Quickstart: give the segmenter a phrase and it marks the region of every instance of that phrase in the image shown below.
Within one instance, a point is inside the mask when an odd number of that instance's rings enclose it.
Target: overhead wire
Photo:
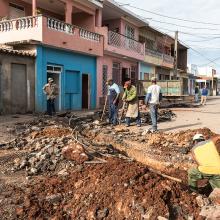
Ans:
[[[216,23],[206,22],[193,20],[180,18],[176,17],[172,17],[172,16],[165,15],[155,12],[141,8],[135,6],[130,4],[123,4],[119,2],[116,2],[120,5],[123,6],[123,5],[127,7],[135,8],[135,9],[139,10],[152,14],[163,17],[167,18],[181,21],[194,23],[201,24],[209,25],[220,26],[220,24],[218,23]]]

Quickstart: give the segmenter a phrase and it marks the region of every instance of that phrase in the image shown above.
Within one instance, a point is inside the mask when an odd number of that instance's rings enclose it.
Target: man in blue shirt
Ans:
[[[201,105],[206,105],[206,102],[208,94],[208,90],[206,86],[207,85],[205,85],[202,90],[201,99]]]
[[[108,88],[108,92],[109,108],[109,122],[114,125],[117,125],[118,119],[118,106],[119,102],[120,90],[119,86],[115,83],[114,83],[112,79],[111,79],[107,81]]]

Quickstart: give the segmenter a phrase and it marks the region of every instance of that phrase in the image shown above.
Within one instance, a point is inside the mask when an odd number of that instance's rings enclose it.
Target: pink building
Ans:
[[[97,77],[99,81],[97,91],[97,103],[102,103],[104,97],[106,93],[106,88],[105,83],[108,78],[112,78],[118,85],[122,86],[125,78],[130,77],[135,84],[138,78],[139,66],[139,62],[144,60],[145,54],[145,47],[144,43],[139,43],[139,28],[148,25],[136,15],[129,11],[121,7],[115,2],[110,0],[104,2],[103,9],[102,24],[102,28],[99,29],[104,36],[104,56],[97,59]]]

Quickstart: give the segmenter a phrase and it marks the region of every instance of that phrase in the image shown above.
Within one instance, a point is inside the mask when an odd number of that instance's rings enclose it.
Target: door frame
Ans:
[[[59,85],[57,85],[59,89],[59,96],[58,94],[59,98],[58,111],[62,111],[62,94],[61,96],[62,88],[62,80],[61,82],[62,78],[63,66],[50,64],[47,64],[47,79],[45,80],[48,80],[48,73],[51,74],[59,74]],[[60,68],[60,71],[56,71],[55,72],[54,67],[57,68],[57,67]],[[48,70],[48,67],[52,67],[54,69],[52,70]]]
[[[88,110],[92,109],[91,108],[91,78],[90,73],[82,73],[81,82],[83,86],[83,75],[87,75],[88,77]],[[81,94],[82,96],[82,92],[81,90]],[[83,91],[83,88],[82,89]]]

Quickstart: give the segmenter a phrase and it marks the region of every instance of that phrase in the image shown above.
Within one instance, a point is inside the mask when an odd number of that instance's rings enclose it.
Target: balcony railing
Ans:
[[[54,30],[67,33],[68,34],[73,34],[74,32],[74,26],[70,24],[68,24],[64,22],[51,18],[48,17],[47,20],[47,27]]]
[[[146,48],[145,49],[145,53],[146,55],[153,56],[153,57],[163,59],[163,54],[157,51]]]
[[[47,21],[47,27],[54,30],[67,33],[68,34],[72,34],[70,35],[76,34],[76,30],[79,30],[79,34],[80,38],[85,38],[83,39],[90,40],[100,42],[100,37],[102,36],[97,33],[92,32],[77,26],[73,25],[57,20],[53,18],[49,18],[48,16]]]
[[[109,31],[108,34],[108,44],[115,47],[132,51],[137,53],[141,55],[144,55],[144,45],[141,43],[118,33],[111,31]]]
[[[170,56],[172,55],[163,54],[163,61],[167,63],[172,64],[174,63],[174,57]]]
[[[13,30],[19,30],[33,28],[37,26],[38,26],[38,16],[33,16],[29,17],[25,17],[11,20],[8,21],[4,21],[0,22],[0,32],[7,32]]]

